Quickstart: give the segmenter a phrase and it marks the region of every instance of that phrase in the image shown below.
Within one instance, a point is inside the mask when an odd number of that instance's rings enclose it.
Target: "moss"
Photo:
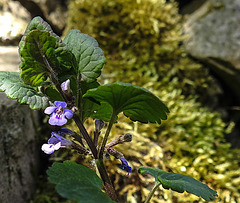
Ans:
[[[151,75],[158,76],[158,80],[167,85],[176,77],[180,80],[175,84],[177,88],[181,88],[184,94],[189,95],[195,94],[208,93],[209,85],[213,85],[207,70],[200,65],[188,58],[181,45],[182,36],[181,17],[178,13],[177,4],[173,1],[167,2],[163,0],[159,1],[151,0],[119,0],[115,1],[97,0],[93,2],[84,0],[73,0],[69,7],[69,17],[65,34],[71,29],[78,29],[96,38],[104,52],[107,60],[104,70],[112,73],[114,77],[114,81],[118,81],[122,80],[135,83],[137,77],[141,77],[145,70],[143,70],[137,75],[136,71],[143,68],[147,70]],[[133,75],[130,79],[128,74]],[[217,89],[213,87],[210,90]]]
[[[239,150],[232,150],[229,143],[225,142],[224,135],[232,130],[222,120],[219,114],[203,107],[203,103],[216,94],[216,86],[207,69],[189,58],[184,51],[181,42],[183,38],[181,17],[178,13],[177,3],[173,1],[157,0],[95,0],[94,2],[86,0],[72,0],[69,7],[69,16],[65,34],[71,29],[78,29],[96,38],[105,54],[107,62],[103,70],[102,83],[119,81],[128,82],[144,87],[156,94],[169,106],[171,112],[167,121],[164,121],[160,127],[152,124],[148,125],[133,123],[122,116],[112,132],[111,137],[129,132],[133,134],[133,142],[115,147],[123,152],[133,166],[134,170],[130,178],[125,177],[125,173],[119,169],[117,160],[110,160],[106,162],[109,171],[123,202],[142,202],[147,195],[154,180],[137,174],[136,169],[141,165],[157,167],[166,170],[189,175],[208,184],[212,188],[217,190],[220,197],[216,202],[232,202],[240,198],[239,194],[240,186],[238,160],[240,155]],[[203,201],[200,199],[187,193],[181,194],[165,190],[158,190],[152,202],[163,202],[167,201],[184,202]],[[89,129],[93,128],[90,123]]]

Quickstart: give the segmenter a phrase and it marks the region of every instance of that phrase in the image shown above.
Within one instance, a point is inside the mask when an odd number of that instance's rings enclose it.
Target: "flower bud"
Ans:
[[[126,135],[121,135],[119,138],[119,143],[127,142],[131,142],[132,140],[132,134],[128,133],[124,134]]]
[[[96,119],[95,122],[95,130],[98,134],[104,126],[105,125],[103,121],[98,119]]]
[[[66,81],[61,84],[61,88],[63,92],[67,94],[71,92],[70,87],[70,81],[68,78]]]

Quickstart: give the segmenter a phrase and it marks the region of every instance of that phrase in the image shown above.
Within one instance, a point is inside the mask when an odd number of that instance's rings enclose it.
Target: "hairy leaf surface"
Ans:
[[[97,41],[89,35],[81,33],[79,30],[74,29],[69,32],[63,41],[67,46],[67,47],[74,55],[76,59],[78,67],[78,74],[81,74],[81,80],[86,82],[88,83],[96,81],[96,78],[100,76],[101,72],[101,70],[105,62],[105,57],[103,56],[103,52],[99,46]]]
[[[21,72],[21,76],[24,82],[33,86],[39,86],[42,82],[46,81],[48,77],[55,77],[62,82],[66,79],[66,75],[74,75],[73,68],[76,64],[75,63],[75,59],[72,53],[65,47],[63,43],[60,43],[57,37],[51,36],[50,32],[46,31],[33,30],[27,34],[26,39],[25,37],[24,45],[20,52],[21,56],[21,62],[20,66]]]

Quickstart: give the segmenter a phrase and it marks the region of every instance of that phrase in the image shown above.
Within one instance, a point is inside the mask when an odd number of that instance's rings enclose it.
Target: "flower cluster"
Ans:
[[[61,148],[71,147],[79,150],[77,152],[88,153],[82,142],[82,147],[74,142],[64,138],[62,136],[67,134],[72,135],[75,133],[66,128],[62,128],[60,131],[51,133],[51,138],[49,139],[47,144],[43,144],[41,149],[47,154],[51,154],[55,151]],[[54,125],[61,126],[67,123],[67,119],[71,119],[73,116],[73,112],[66,108],[68,103],[61,101],[55,101],[54,106],[50,106],[45,109],[44,113],[50,115],[48,122],[50,125]],[[124,170],[128,173],[128,176],[130,172],[131,174],[132,168],[128,164],[127,160],[123,156],[123,154],[112,148],[114,145],[121,144],[125,142],[131,142],[133,136],[129,133],[126,134],[120,136],[106,145],[106,151],[113,156],[121,161],[123,163],[118,167]],[[96,147],[98,143],[98,138],[101,132],[101,130],[105,125],[103,121],[97,119],[95,120],[94,143]],[[70,85],[70,80],[67,80],[61,84],[61,88],[65,95],[71,94]]]

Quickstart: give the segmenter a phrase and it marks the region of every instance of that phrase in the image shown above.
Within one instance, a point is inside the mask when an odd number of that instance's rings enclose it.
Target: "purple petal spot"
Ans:
[[[122,163],[122,165],[118,167],[121,168],[123,170],[127,171],[129,176],[129,172],[130,174],[132,169],[128,164],[128,163],[124,157],[121,157],[120,159]]]
[[[68,78],[66,81],[61,84],[61,89],[65,92],[71,91],[70,90],[70,81]]]
[[[65,109],[67,105],[66,102],[59,101],[55,101],[54,103],[56,107],[47,107],[44,112],[47,114],[51,114],[49,121],[48,121],[50,125],[56,125],[61,126],[67,123],[67,118],[69,119],[73,117],[73,112],[71,110],[67,109]]]

